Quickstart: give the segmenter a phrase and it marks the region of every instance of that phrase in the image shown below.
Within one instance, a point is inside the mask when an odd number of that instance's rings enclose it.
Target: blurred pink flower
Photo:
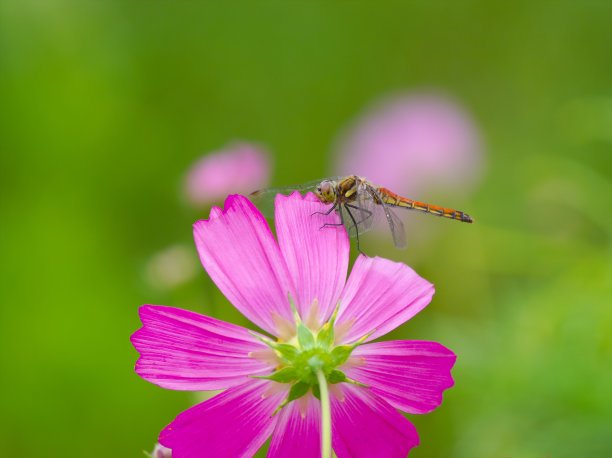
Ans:
[[[198,271],[197,267],[198,265],[197,258],[189,247],[182,245],[176,244],[165,249],[155,254],[148,262],[145,269],[145,278],[150,286],[156,289],[162,290],[169,290],[180,285],[185,283],[194,278]]]
[[[196,206],[202,206],[223,200],[228,194],[241,193],[246,194],[263,187],[267,186],[270,174],[270,168],[268,156],[261,148],[252,144],[239,142],[231,144],[219,151],[206,155],[197,161],[191,168],[186,177],[185,184],[185,193],[189,202]]]
[[[382,100],[340,138],[335,172],[340,175],[353,174],[364,176],[376,183],[408,197],[417,198],[422,195],[425,188],[464,188],[473,182],[480,172],[482,157],[480,135],[470,116],[459,106],[441,95],[418,93],[392,97]]]
[[[321,214],[327,207],[312,194],[302,196],[297,192],[290,196],[277,196],[275,203],[276,241],[263,215],[243,196],[228,196],[223,210],[214,206],[208,219],[194,223],[194,237],[202,264],[217,286],[240,312],[277,340],[226,322],[176,308],[146,305],[139,309],[143,325],[130,339],[140,355],[135,370],[141,377],[164,388],[195,391],[225,389],[222,393],[183,412],[161,432],[159,442],[170,449],[174,458],[205,456],[234,458],[252,456],[272,435],[268,457],[321,457],[321,430],[332,431],[327,456],[331,456],[331,445],[339,458],[403,457],[420,441],[415,428],[398,410],[416,414],[430,412],[442,402],[442,392],[454,384],[450,372],[456,355],[435,341],[393,341],[370,343],[412,318],[430,303],[435,288],[405,264],[359,255],[347,280],[350,244],[344,226],[320,227],[340,223],[337,213]],[[323,402],[328,387],[331,408]]]

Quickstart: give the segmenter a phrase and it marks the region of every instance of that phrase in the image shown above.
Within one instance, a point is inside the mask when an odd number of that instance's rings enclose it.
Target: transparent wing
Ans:
[[[405,249],[407,245],[406,235],[405,228],[403,223],[396,214],[393,209],[386,205],[387,204],[382,204],[384,209],[387,220],[392,234],[395,247],[399,249]]]
[[[373,186],[369,186],[361,193],[369,195],[372,205],[375,207],[373,216],[373,220],[377,219],[377,215],[383,214],[390,231],[391,231],[395,247],[399,249],[403,249],[406,248],[407,244],[405,228],[403,223],[390,206],[385,204],[377,190]]]
[[[374,226],[376,221],[380,220],[380,214],[381,208],[376,208],[380,206],[376,204],[367,193],[360,193],[355,201],[341,206],[341,218],[346,227],[350,237],[355,237],[359,234],[365,233],[371,230]]]
[[[298,191],[302,193],[313,191],[319,183],[326,179],[320,179],[296,185],[261,189],[253,192],[249,195],[249,199],[253,202],[266,217],[270,218],[274,218],[274,201],[277,194],[288,195],[295,191]]]

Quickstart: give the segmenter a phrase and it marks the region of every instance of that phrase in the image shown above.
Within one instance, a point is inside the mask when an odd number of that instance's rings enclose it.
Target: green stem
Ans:
[[[321,406],[322,419],[321,424],[321,458],[332,458],[331,437],[331,415],[329,395],[327,381],[322,371],[320,369],[316,371],[319,387]]]

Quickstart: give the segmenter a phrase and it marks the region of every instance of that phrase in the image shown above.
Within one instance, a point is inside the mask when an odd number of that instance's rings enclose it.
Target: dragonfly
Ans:
[[[403,222],[397,215],[395,209],[413,210],[441,217],[468,223],[473,223],[473,218],[464,212],[450,208],[429,204],[404,197],[384,187],[376,185],[363,177],[355,175],[327,178],[296,186],[280,188],[271,188],[255,191],[250,196],[253,201],[261,207],[272,202],[276,194],[287,194],[293,191],[308,192],[313,192],[321,203],[331,205],[325,212],[316,212],[328,215],[335,210],[339,214],[341,222],[337,224],[326,224],[322,227],[328,226],[345,225],[350,236],[356,238],[357,248],[361,252],[359,245],[359,235],[372,229],[377,221],[382,219],[390,229],[395,247],[402,249],[406,247],[406,234]]]

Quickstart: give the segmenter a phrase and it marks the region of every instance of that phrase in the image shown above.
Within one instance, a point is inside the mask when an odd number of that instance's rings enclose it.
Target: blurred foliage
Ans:
[[[457,351],[456,386],[446,394],[443,406],[428,416],[411,416],[421,434],[421,445],[410,456],[466,458],[612,456],[612,250],[612,87],[612,3],[604,1],[429,2],[265,1],[216,2],[9,0],[0,3],[0,292],[1,397],[0,448],[4,457],[132,457],[153,446],[159,430],[194,400],[190,394],[162,390],[138,378],[132,370],[136,355],[127,339],[138,326],[137,305],[148,302],[185,307],[241,324],[247,322],[227,304],[203,272],[178,288],[162,291],[144,281],[147,259],[173,243],[190,244],[192,222],[208,213],[189,209],[180,199],[181,180],[194,159],[237,138],[263,143],[275,154],[274,184],[298,183],[329,174],[332,146],[339,132],[372,101],[393,91],[434,87],[455,95],[474,115],[484,133],[488,155],[486,177],[471,198],[428,195],[414,197],[454,205],[477,217],[472,227],[424,217],[413,230],[410,249],[401,253],[369,237],[370,251],[409,263],[438,287],[432,306],[389,337],[437,340]]]

